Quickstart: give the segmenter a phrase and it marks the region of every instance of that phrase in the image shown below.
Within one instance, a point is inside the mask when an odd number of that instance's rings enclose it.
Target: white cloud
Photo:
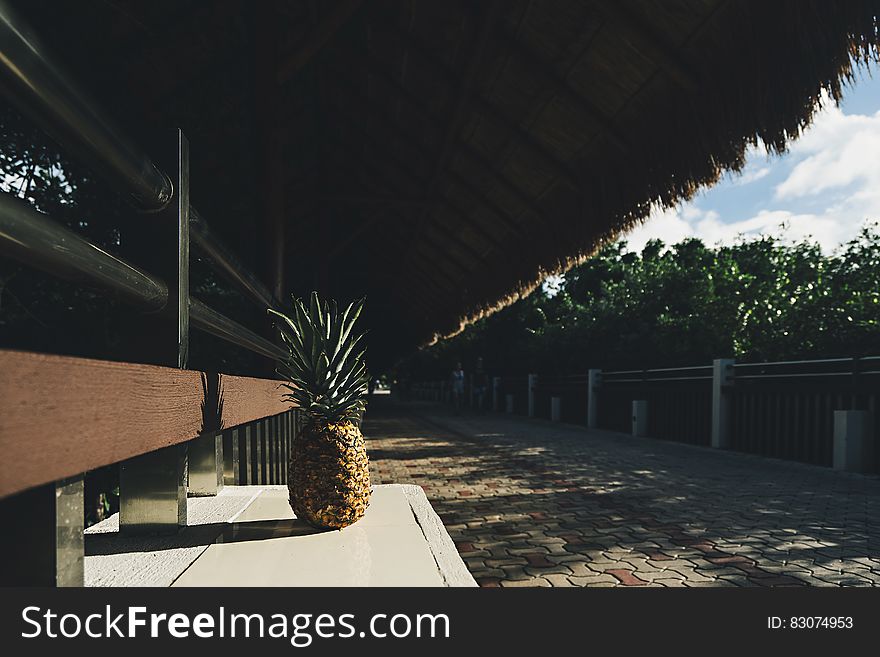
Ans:
[[[751,183],[766,177],[770,172],[770,166],[766,166],[761,168],[748,171],[744,171],[731,182],[735,186],[739,186]]]
[[[880,197],[880,111],[872,116],[843,114],[839,108],[831,106],[820,113],[814,123],[791,148],[792,155],[800,160],[786,179],[776,187],[775,196],[776,200],[788,200],[817,195],[834,190],[840,191],[854,185],[858,185],[863,193],[869,187],[873,188],[874,196]]]
[[[720,186],[737,187],[761,180],[774,172],[788,171],[787,177],[773,187],[769,187],[756,198],[761,189],[750,187],[749,197],[742,202],[760,210],[749,212],[745,218],[734,216],[730,207],[722,214],[712,209],[704,210],[699,206],[711,203],[712,195],[709,191],[702,198],[674,209],[657,209],[646,222],[625,236],[631,250],[640,250],[649,239],[659,238],[669,245],[691,236],[698,237],[708,244],[729,244],[742,237],[751,238],[769,234],[793,241],[808,239],[816,241],[828,252],[854,237],[866,221],[880,218],[880,110],[872,115],[846,114],[828,101],[824,109],[817,113],[814,122],[792,146],[785,156],[771,160],[754,149],[748,156],[748,163],[741,175],[734,174],[721,182]]]

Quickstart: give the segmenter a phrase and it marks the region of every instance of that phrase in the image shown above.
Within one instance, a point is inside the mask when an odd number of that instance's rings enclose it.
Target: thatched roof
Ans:
[[[651,203],[674,204],[743,162],[744,149],[760,140],[778,152],[809,123],[823,89],[838,99],[854,59],[877,55],[879,2],[875,0],[668,0],[356,1],[297,1],[93,0],[74,3],[33,0],[21,6],[78,75],[141,140],[159,127],[180,125],[192,144],[193,199],[212,226],[268,277],[281,269],[272,260],[282,257],[286,290],[302,294],[316,286],[340,298],[368,294],[374,338],[396,351],[454,332],[469,321],[529,292],[547,273],[564,270],[609,237],[647,217]],[[283,254],[268,243],[287,244]]]

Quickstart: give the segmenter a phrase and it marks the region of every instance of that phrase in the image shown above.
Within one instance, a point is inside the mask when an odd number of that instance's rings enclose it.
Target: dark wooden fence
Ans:
[[[861,470],[880,473],[880,422],[876,421],[880,407],[880,356],[780,362],[740,363],[717,361],[712,365],[676,368],[596,372],[592,403],[595,408],[594,428],[629,434],[634,431],[634,401],[647,402],[646,436],[702,446],[716,446],[766,456],[826,466],[834,465],[835,411],[864,411],[868,413],[867,463]],[[505,411],[504,396],[513,394],[515,414],[529,416],[530,400],[533,418],[549,420],[554,397],[558,400],[559,421],[589,426],[590,376],[586,374],[544,376],[543,374],[497,377],[494,384],[501,401],[497,410]]]
[[[551,419],[552,398],[557,397],[560,401],[561,422],[587,425],[588,394],[587,375],[583,375],[549,376],[538,375],[534,380],[534,401],[536,417]]]
[[[880,435],[876,421],[880,396],[880,357],[868,357],[768,363],[744,363],[735,365],[735,384],[731,389],[733,408],[730,419],[732,447],[740,451],[828,466],[833,464],[834,412],[840,410],[862,410],[871,412],[874,420],[874,470],[880,473]]]
[[[711,366],[700,367],[603,372],[599,400],[599,428],[629,433],[632,429],[633,401],[645,399],[648,403],[648,436],[700,445],[709,445],[711,432],[711,395],[712,377]]]

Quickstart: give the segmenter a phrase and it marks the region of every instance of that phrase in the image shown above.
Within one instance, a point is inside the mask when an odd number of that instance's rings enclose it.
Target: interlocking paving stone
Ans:
[[[480,586],[880,586],[880,477],[836,472],[830,469],[619,434],[501,414],[455,414],[440,404],[372,405],[364,425],[374,483],[415,483],[423,487]]]

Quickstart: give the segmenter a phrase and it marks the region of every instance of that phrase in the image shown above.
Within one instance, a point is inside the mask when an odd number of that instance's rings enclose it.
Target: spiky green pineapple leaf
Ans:
[[[328,421],[355,421],[362,415],[366,405],[365,400],[369,379],[364,361],[365,351],[362,347],[363,333],[357,334],[353,329],[364,305],[364,299],[352,302],[340,313],[336,301],[321,300],[317,293],[312,293],[307,304],[302,300],[294,298],[290,314],[270,310],[279,320],[276,325],[288,350],[288,357],[279,363],[275,370],[287,380],[288,397],[306,412],[316,418]]]

